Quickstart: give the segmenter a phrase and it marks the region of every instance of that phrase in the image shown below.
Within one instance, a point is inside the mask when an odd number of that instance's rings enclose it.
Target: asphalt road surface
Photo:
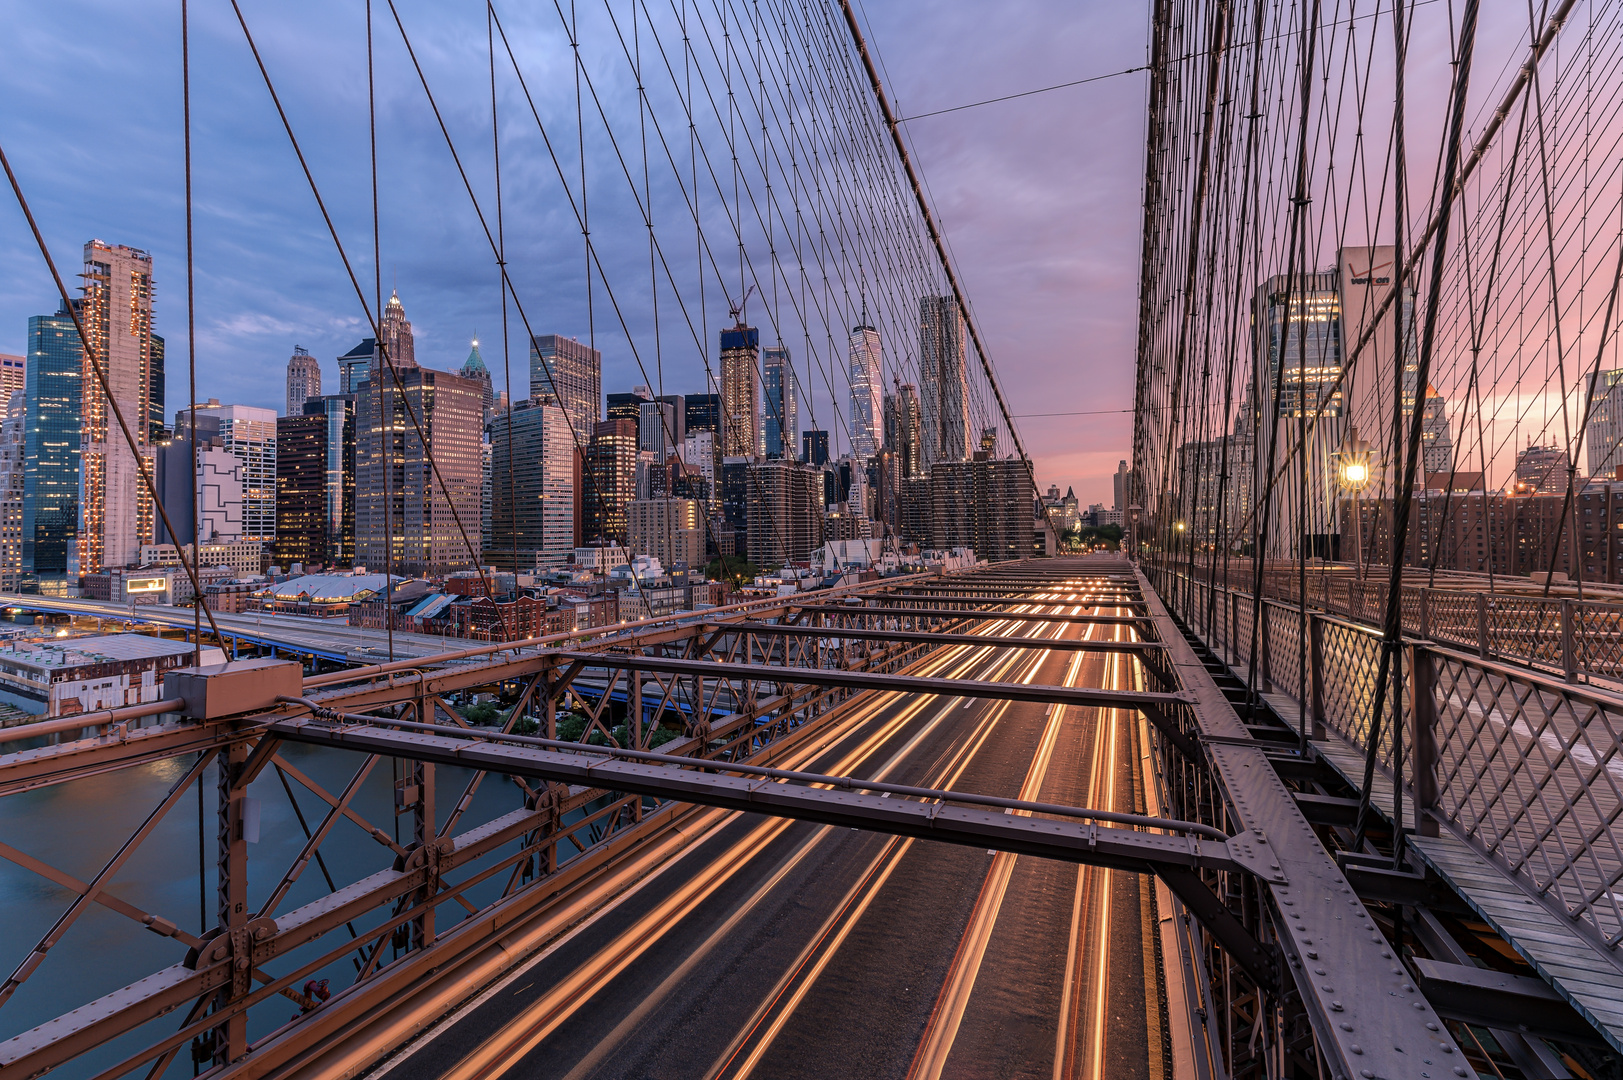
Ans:
[[[703,838],[606,901],[593,915],[372,1072],[396,1080],[496,1077],[655,1080],[736,1077],[1022,1077],[1159,1080],[1165,1075],[1152,882],[1130,874],[827,826],[711,810],[699,815]],[[784,767],[1125,811],[1144,809],[1140,755],[1145,734],[1135,713],[911,695],[874,696],[791,754]],[[922,674],[1081,686],[1135,688],[1138,664],[1129,654],[955,647],[938,651],[915,667]],[[1126,637],[1130,627],[1007,622],[987,631],[1006,635]],[[1095,611],[1092,581],[1080,576],[1053,594],[1067,614]],[[1122,614],[1105,599],[1097,614]]]

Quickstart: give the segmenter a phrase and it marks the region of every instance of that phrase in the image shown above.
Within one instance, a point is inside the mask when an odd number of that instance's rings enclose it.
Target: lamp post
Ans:
[[[1143,508],[1135,502],[1128,507],[1129,531],[1129,550],[1132,557],[1136,559],[1138,555],[1138,525]]]
[[[1370,480],[1370,448],[1368,443],[1357,438],[1356,428],[1350,427],[1341,454],[1340,478],[1343,487],[1351,491],[1355,540],[1355,569],[1361,581],[1363,575],[1362,558],[1362,529],[1360,493]]]

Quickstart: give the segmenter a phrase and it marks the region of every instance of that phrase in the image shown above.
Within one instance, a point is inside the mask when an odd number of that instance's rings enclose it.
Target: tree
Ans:
[[[706,576],[713,580],[732,581],[735,585],[750,582],[761,573],[760,569],[742,557],[736,556],[724,556],[710,562],[706,569]]]

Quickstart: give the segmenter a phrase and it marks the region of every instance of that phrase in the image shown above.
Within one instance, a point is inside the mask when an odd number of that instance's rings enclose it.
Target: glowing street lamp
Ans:
[[[1340,479],[1343,486],[1352,492],[1355,539],[1355,568],[1362,578],[1362,524],[1359,498],[1362,490],[1371,480],[1370,443],[1358,439],[1356,427],[1349,426],[1341,453]]]

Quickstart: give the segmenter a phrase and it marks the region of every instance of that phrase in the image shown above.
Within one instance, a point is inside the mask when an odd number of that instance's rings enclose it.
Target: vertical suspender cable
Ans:
[[[1392,553],[1380,659],[1366,749],[1365,767],[1357,817],[1355,850],[1361,847],[1365,831],[1388,682],[1401,641],[1401,585],[1404,553],[1417,464],[1421,451],[1423,416],[1418,401],[1409,419],[1401,492],[1394,508]],[[1450,219],[1457,187],[1455,181],[1476,30],[1478,0],[1466,0],[1460,31],[1460,39],[1438,212],[1436,241],[1431,251],[1430,278],[1415,381],[1417,389],[1423,388],[1429,378]],[[1402,853],[1401,783],[1395,784],[1397,822],[1395,859]],[[1401,754],[1402,732],[1393,731],[1394,756]],[[1401,351],[1393,360],[1401,375],[1404,360]],[[1394,280],[1393,289],[1401,288],[1400,276]],[[1399,304],[1397,320],[1402,325],[1402,308]],[[1401,265],[1401,259],[1395,257],[1394,266]],[[1401,717],[1401,706],[1393,710]]]
[[[383,500],[385,544],[385,595],[384,616],[389,661],[394,662],[392,585],[393,580],[392,494],[390,485],[393,454],[392,389],[381,379],[381,367],[375,363],[368,366],[379,370],[379,385],[373,388],[372,396],[378,405],[379,440],[383,450]],[[385,348],[381,333],[382,325],[380,234],[377,164],[373,32],[371,0],[366,0],[365,8],[366,26],[370,163],[374,273],[374,309],[379,315],[378,335],[374,340],[374,357],[383,357]]]

